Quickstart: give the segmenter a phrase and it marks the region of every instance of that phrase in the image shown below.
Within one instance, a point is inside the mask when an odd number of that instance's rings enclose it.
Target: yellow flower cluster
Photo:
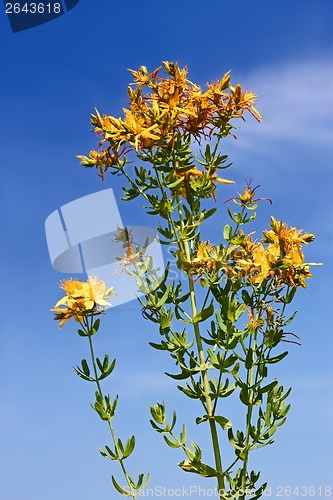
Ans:
[[[293,227],[289,228],[286,224],[271,217],[271,229],[264,231],[263,242],[253,242],[252,237],[253,233],[246,236],[240,231],[241,244],[233,245],[224,252],[214,245],[207,241],[202,241],[198,243],[195,253],[189,258],[181,251],[177,250],[177,265],[183,272],[193,274],[191,275],[215,272],[223,269],[229,278],[234,279],[243,276],[251,283],[261,285],[264,281],[272,278],[276,286],[288,285],[306,287],[305,279],[312,276],[309,270],[309,264],[305,264],[302,249],[302,245],[310,243],[314,240],[314,234],[305,233]]]
[[[243,91],[240,85],[233,87],[230,83],[230,72],[226,73],[221,80],[207,84],[208,90],[204,91],[197,85],[188,80],[186,67],[180,69],[177,63],[163,62],[167,77],[158,76],[162,66],[149,74],[145,66],[141,67],[138,71],[130,70],[134,78],[134,82],[128,89],[130,101],[129,109],[124,109],[124,118],[118,118],[108,115],[102,115],[96,109],[96,115],[92,115],[92,123],[98,136],[102,137],[99,152],[92,150],[89,156],[78,156],[84,166],[96,166],[99,170],[102,177],[108,168],[115,165],[128,150],[133,149],[137,152],[149,150],[154,147],[172,147],[175,138],[179,133],[181,137],[191,137],[200,142],[201,137],[209,137],[215,131],[222,135],[226,135],[231,132],[232,127],[229,123],[232,118],[243,118],[244,113],[248,111],[260,122],[261,116],[254,106],[256,98],[255,94],[247,90]],[[147,87],[149,92],[144,95],[142,87]],[[108,146],[102,149],[106,141]]]
[[[177,250],[177,264],[180,269],[185,273],[194,275],[198,274],[200,276],[205,272],[212,272],[216,271],[223,266],[218,254],[218,248],[214,245],[207,241],[201,241],[197,244],[197,248],[191,257],[187,258],[181,251]]]
[[[112,287],[107,290],[104,281],[98,281],[97,277],[89,277],[86,282],[70,279],[62,281],[60,287],[67,293],[64,297],[58,301],[52,311],[56,313],[54,320],[60,320],[58,327],[60,328],[72,317],[78,322],[82,322],[88,314],[101,314],[104,308],[111,305],[106,299],[115,294]]]
[[[307,233],[302,235],[303,231],[292,227],[289,228],[286,224],[271,217],[271,229],[264,231],[264,236],[262,242],[258,243],[253,242],[250,236],[245,237],[241,252],[236,252],[235,256],[236,260],[236,267],[249,276],[250,281],[257,284],[261,284],[265,279],[274,278],[278,286],[285,284],[306,287],[305,279],[312,276],[309,270],[309,266],[304,263],[304,255],[302,251],[302,245],[307,244],[314,240],[314,235]],[[264,247],[263,243],[268,243],[268,247]]]

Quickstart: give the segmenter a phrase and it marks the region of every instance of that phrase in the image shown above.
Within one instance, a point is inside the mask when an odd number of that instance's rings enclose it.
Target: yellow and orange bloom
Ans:
[[[60,320],[59,327],[60,329],[66,321],[72,317],[78,322],[82,322],[89,314],[101,314],[107,306],[112,306],[106,299],[115,294],[112,287],[107,289],[104,281],[100,281],[95,277],[89,277],[87,281],[83,282],[76,280],[70,279],[62,281],[60,287],[62,289],[66,292],[65,296],[57,302],[55,306],[51,311],[55,312],[55,320]]]
[[[256,99],[255,93],[248,91],[243,91],[239,84],[235,88],[230,85],[230,72],[226,73],[221,80],[208,85],[208,90],[204,92],[199,85],[192,83],[187,77],[187,67],[180,68],[177,63],[165,61],[163,65],[167,77],[159,76],[161,66],[149,74],[146,67],[141,67],[138,71],[130,70],[134,78],[134,82],[129,88],[128,93],[130,100],[129,109],[124,109],[124,118],[118,118],[108,115],[102,115],[97,111],[91,117],[92,124],[95,128],[95,133],[102,138],[100,146],[106,142],[110,144],[105,150],[114,155],[114,160],[118,161],[125,150],[133,149],[137,152],[146,151],[154,147],[167,147],[172,144],[176,136],[187,137],[191,136],[198,141],[209,136],[215,131],[225,134],[231,133],[232,126],[228,122],[234,118],[244,118],[245,112],[250,112],[257,120],[261,121],[261,116],[254,106]],[[92,152],[91,157],[79,156],[83,164],[89,166],[95,165],[103,176],[105,172],[113,163],[103,151],[97,152]],[[143,94],[143,87],[147,87],[150,92]],[[120,153],[120,147],[126,148]]]
[[[264,320],[259,313],[251,309],[246,308],[249,317],[249,321],[246,326],[250,331],[255,331],[264,325]]]
[[[256,269],[253,273],[250,279],[253,283],[261,284],[264,280],[274,275],[275,269],[275,258],[270,253],[267,249],[266,250],[260,242],[259,244],[255,245],[252,252],[252,256],[253,264]]]
[[[193,274],[201,274],[205,271],[213,271],[217,263],[217,253],[215,245],[214,245],[207,241],[203,241],[198,243],[196,251],[190,258],[187,258],[186,255],[179,250],[177,250],[177,265],[183,272]]]
[[[243,242],[239,251],[235,252],[234,257],[234,263],[240,274],[247,276],[250,282],[260,285],[266,280],[272,278],[277,286],[285,284],[292,286],[298,286],[305,287],[306,283],[305,279],[312,276],[309,270],[309,265],[304,263],[304,257],[302,249],[302,244],[307,244],[314,240],[314,235],[309,233],[301,234],[304,232],[293,227],[289,228],[286,224],[281,221],[276,221],[273,216],[271,219],[271,230],[264,231],[264,236],[262,242],[256,243],[252,241],[251,235],[245,236]],[[266,248],[263,243],[269,243]]]
[[[293,260],[297,264],[302,262],[304,257],[302,251],[302,244],[308,244],[315,239],[314,235],[309,233],[303,234],[303,230],[299,230],[293,227],[288,228],[287,224],[283,223],[282,221],[278,221],[273,217],[271,217],[271,230],[265,231],[263,241],[270,244],[269,248],[272,252],[279,253],[282,260],[285,258]]]

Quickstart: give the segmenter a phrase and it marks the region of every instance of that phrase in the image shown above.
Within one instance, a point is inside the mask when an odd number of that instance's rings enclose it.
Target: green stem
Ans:
[[[201,368],[202,366],[202,373],[201,371],[206,403],[207,415],[213,418],[214,412],[212,400],[209,394],[210,390],[208,374],[208,369],[204,368],[206,365],[205,357],[198,322],[193,324]],[[221,492],[225,490],[225,485],[224,481],[221,455],[217,430],[215,421],[210,418],[209,421],[211,435],[215,460],[216,470],[218,474],[217,478],[219,491]],[[190,293],[192,312],[193,318],[197,313],[196,300],[195,296],[194,285],[192,276],[188,274]],[[185,246],[188,250],[188,245],[186,241]],[[223,499],[222,492],[219,497]]]
[[[205,359],[205,355],[200,334],[200,329],[198,323],[194,323],[193,325],[195,337],[200,363],[202,369],[201,373],[204,390],[207,413],[208,417],[213,417],[214,411],[211,397],[210,396],[210,390],[207,365]],[[225,491],[225,485],[223,473],[222,461],[217,430],[215,421],[211,418],[209,418],[209,422],[213,448],[215,461],[216,470],[218,474],[217,478],[218,488],[220,492],[220,499],[223,500],[223,491]],[[192,312],[192,318],[197,314],[196,298],[195,294],[193,278],[189,271],[188,275],[188,279]],[[188,241],[184,239],[183,243],[186,258],[189,262],[191,258],[189,248]],[[180,221],[183,227],[183,215],[180,206],[179,199],[177,199]]]
[[[92,336],[88,334],[89,345],[94,374],[96,384],[99,395],[104,399],[104,397],[98,377],[97,369],[96,364],[96,360],[93,347]],[[123,459],[118,459],[124,476],[126,481],[129,488],[129,496],[136,500],[137,496],[130,483],[128,474],[127,474]],[[110,420],[108,424],[117,455],[119,452],[116,435]]]
[[[246,482],[249,452],[251,422],[253,410],[253,389],[250,389],[249,396],[249,400],[246,418],[246,428],[245,451],[245,456],[242,471],[242,485],[241,487],[244,493],[240,498],[245,500],[246,496]],[[253,363],[251,367],[247,373],[247,385],[249,388],[253,386],[253,382],[255,366]],[[248,349],[252,348],[254,353],[256,349],[256,333],[250,336],[249,345]],[[253,342],[251,341],[253,337]]]

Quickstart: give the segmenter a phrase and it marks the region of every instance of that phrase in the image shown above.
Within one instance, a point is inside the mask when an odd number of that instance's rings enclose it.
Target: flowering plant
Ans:
[[[221,228],[223,239],[216,244],[201,238],[202,226],[216,213],[216,207],[207,207],[209,200],[217,201],[217,184],[233,184],[231,180],[219,176],[218,172],[229,167],[227,156],[220,152],[220,144],[225,137],[234,135],[234,120],[243,119],[247,112],[260,122],[261,116],[255,107],[256,95],[238,85],[231,86],[229,71],[218,81],[208,84],[206,92],[187,78],[187,69],[170,62],[163,62],[165,75],[161,76],[161,67],[150,73],[143,66],[137,71],[131,70],[135,82],[128,87],[129,104],[122,119],[96,112],[92,117],[92,124],[100,140],[98,150],[91,150],[88,156],[78,156],[83,166],[91,168],[96,167],[103,181],[107,172],[123,175],[127,180],[123,199],[129,201],[140,196],[145,200],[147,213],[157,218],[161,244],[169,245],[177,270],[187,280],[171,279],[169,262],[163,279],[158,285],[152,259],[143,252],[134,251],[128,230],[119,228],[119,234],[126,239],[127,252],[121,263],[137,282],[138,290],[143,291],[142,276],[148,272],[151,288],[142,301],[142,316],[158,326],[160,340],[151,342],[152,348],[169,353],[176,366],[176,373],[166,374],[178,382],[177,388],[186,396],[198,402],[200,409],[195,423],[209,426],[214,462],[207,464],[202,446],[192,439],[188,441],[185,423],[180,432],[176,432],[177,416],[175,410],[169,418],[164,403],[159,402],[150,407],[151,425],[171,448],[183,448],[184,458],[179,465],[184,471],[217,480],[220,499],[245,498],[250,495],[253,500],[263,495],[267,483],[258,485],[260,473],[250,469],[249,460],[251,451],[273,443],[277,428],[285,422],[290,406],[286,401],[291,389],[285,390],[271,374],[275,364],[282,361],[288,353],[284,348],[286,342],[298,343],[296,334],[285,330],[296,314],[287,315],[287,308],[293,299],[298,287],[304,287],[311,276],[308,264],[304,262],[303,246],[314,240],[313,236],[272,217],[270,226],[259,240],[245,228],[255,220],[258,202],[267,198],[256,198],[256,189],[248,184],[242,193],[226,201],[236,207],[235,211],[227,205],[228,222]],[[72,302],[78,296],[71,292],[69,298],[62,299],[56,306],[57,320],[66,321],[69,314],[85,324],[86,316],[82,315],[81,304],[90,305],[89,299],[82,299],[78,307]],[[238,430],[233,424],[226,398],[236,398],[244,415],[243,425]],[[131,168],[130,154],[135,154],[141,165]],[[142,486],[142,482],[130,490],[133,499]],[[78,375],[91,379],[84,364]],[[85,335],[91,340],[92,326],[86,325]],[[108,449],[103,455],[112,459],[117,453]],[[115,487],[125,495],[129,492],[114,481]],[[97,404],[101,406],[104,400],[99,391]],[[58,312],[62,305],[67,306],[71,311]],[[103,287],[103,300],[111,294]],[[96,298],[94,308],[105,305]],[[94,309],[89,309],[89,315],[95,314]],[[106,408],[111,403],[105,398]],[[94,378],[98,384],[96,370]]]
[[[127,494],[135,499],[137,494],[149,481],[149,474],[144,482],[144,475],[140,474],[136,483],[127,472],[124,462],[133,452],[135,445],[135,435],[131,436],[124,445],[121,439],[117,438],[112,424],[118,400],[118,396],[112,401],[110,395],[104,395],[100,382],[110,376],[114,369],[116,361],[115,359],[110,362],[109,355],[105,354],[103,361],[95,356],[92,338],[98,331],[100,326],[100,318],[95,319],[95,316],[103,314],[106,306],[112,306],[106,299],[115,294],[112,288],[106,289],[105,283],[96,277],[89,277],[86,282],[70,279],[63,281],[60,286],[67,294],[58,301],[52,310],[55,314],[54,320],[60,320],[59,329],[72,317],[81,325],[78,331],[79,336],[88,338],[91,361],[91,367],[85,358],[81,361],[81,365],[74,368],[75,373],[83,380],[96,383],[95,402],[92,407],[102,420],[106,422],[111,434],[113,446],[106,445],[105,449],[99,449],[102,456],[111,460],[118,461],[122,470],[128,490]],[[119,485],[114,476],[112,476],[113,486],[121,492],[125,491]]]

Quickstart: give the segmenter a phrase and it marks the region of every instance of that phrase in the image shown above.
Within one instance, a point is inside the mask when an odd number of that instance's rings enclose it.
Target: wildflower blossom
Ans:
[[[302,235],[303,231],[293,227],[289,228],[286,224],[271,217],[271,229],[264,231],[263,241],[258,243],[253,242],[250,235],[244,237],[240,251],[235,253],[234,257],[236,267],[240,270],[240,274],[247,275],[252,283],[260,285],[267,279],[273,278],[277,286],[285,284],[298,287],[296,286],[306,287],[305,279],[312,276],[309,270],[309,265],[304,263],[304,255],[302,251],[302,245],[307,244],[314,240],[314,235],[307,233]],[[262,244],[268,243],[267,248]]]
[[[104,308],[111,305],[106,299],[115,294],[112,287],[107,290],[104,281],[100,281],[95,277],[89,277],[85,283],[71,278],[62,282],[60,286],[66,293],[64,297],[58,301],[52,311],[55,312],[55,320],[60,320],[59,327],[60,329],[66,321],[72,317],[78,322],[82,322],[88,314],[101,314]]]
[[[244,118],[245,112],[249,112],[260,122],[261,116],[254,106],[256,99],[255,93],[248,91],[243,91],[240,84],[233,88],[230,84],[230,72],[226,73],[221,80],[208,85],[208,90],[204,92],[199,85],[192,83],[187,77],[187,67],[180,68],[177,63],[165,61],[163,65],[167,77],[159,77],[161,66],[149,74],[146,67],[141,67],[138,71],[130,70],[134,78],[134,82],[130,86],[128,92],[130,100],[129,109],[124,109],[124,118],[118,118],[108,115],[101,115],[96,109],[96,114],[91,116],[92,124],[95,128],[96,135],[102,138],[100,144],[100,151],[91,153],[89,158],[82,155],[78,157],[85,166],[95,166],[99,169],[102,176],[108,168],[113,167],[118,163],[128,150],[134,149],[137,153],[157,148],[172,148],[174,139],[178,135],[186,138],[191,137],[198,141],[209,136],[214,132],[224,135],[230,134],[233,127],[229,122],[235,118]],[[149,88],[149,93],[143,93],[143,87]]]

